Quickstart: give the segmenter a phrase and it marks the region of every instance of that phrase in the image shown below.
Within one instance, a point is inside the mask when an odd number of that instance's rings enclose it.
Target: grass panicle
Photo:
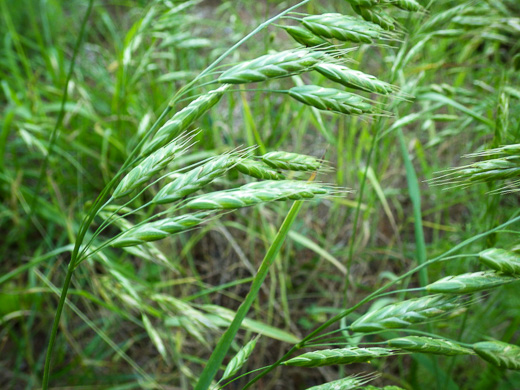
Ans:
[[[485,341],[473,344],[473,349],[481,358],[497,367],[515,370],[520,370],[520,347],[515,345],[499,341]]]
[[[479,258],[480,262],[489,267],[497,271],[507,275],[520,275],[520,254],[502,249],[498,248],[489,248],[479,253]]]
[[[392,356],[396,354],[395,350],[377,347],[369,348],[364,348],[351,347],[347,348],[330,349],[310,352],[303,354],[283,362],[283,364],[288,366],[311,367],[318,367],[341,364],[347,364],[368,362],[372,360],[372,359]]]
[[[210,109],[219,102],[225,92],[230,86],[226,84],[216,89],[209,92],[199,97],[183,109],[179,111],[159,129],[149,142],[144,145],[140,155],[147,156],[168,143],[176,137]]]
[[[316,35],[307,29],[301,26],[279,26],[282,28],[297,42],[306,47],[311,47],[315,49],[319,49],[331,47],[331,43],[327,40],[321,37]]]
[[[507,275],[502,275],[493,271],[484,271],[452,276],[448,276],[426,286],[425,288],[428,293],[466,294],[490,289],[494,288],[517,281],[518,279],[515,277]]]
[[[226,366],[226,368],[222,376],[221,381],[225,380],[232,377],[237,374],[240,369],[246,364],[256,345],[258,338],[253,338],[255,339],[249,341],[245,346],[240,349],[237,353],[229,362]]]
[[[389,3],[403,10],[413,12],[417,12],[424,11],[424,9],[419,3],[414,0],[394,0]]]
[[[430,354],[443,355],[449,356],[474,354],[473,350],[465,348],[454,342],[446,340],[420,336],[407,336],[404,337],[392,339],[388,341],[388,345],[393,348],[397,348],[412,352],[418,352]]]
[[[356,320],[351,326],[352,331],[357,332],[370,332],[391,329],[404,328],[416,324],[424,323],[441,317],[462,306],[463,302],[459,297],[441,294],[436,294],[407,300],[390,304],[379,309],[367,313]]]
[[[306,390],[344,390],[357,389],[375,378],[378,375],[370,374],[365,375],[355,375],[349,376],[344,378],[319,385],[308,388]]]
[[[353,10],[365,20],[373,23],[378,25],[385,30],[390,31],[396,30],[396,21],[381,10],[375,7],[370,8],[364,6],[352,5]]]

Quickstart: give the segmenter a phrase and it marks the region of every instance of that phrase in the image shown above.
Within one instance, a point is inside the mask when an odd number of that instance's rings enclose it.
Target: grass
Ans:
[[[0,214],[2,266],[0,273],[0,387],[5,388],[215,388],[216,384],[225,388],[320,388],[393,385],[402,388],[483,389],[518,388],[518,250],[517,147],[520,141],[518,114],[518,7],[515,2],[384,2],[374,8],[370,1],[237,2],[63,2],[56,0],[34,4],[24,1],[2,3],[0,174]]]

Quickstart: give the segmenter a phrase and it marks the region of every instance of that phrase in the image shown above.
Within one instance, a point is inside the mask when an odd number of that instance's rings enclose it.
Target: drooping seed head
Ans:
[[[193,209],[218,210],[221,209],[233,209],[253,206],[262,203],[289,199],[296,200],[308,199],[321,196],[332,194],[332,190],[318,183],[312,183],[289,180],[274,181],[270,180],[252,183],[232,190],[214,192],[197,197],[187,203],[187,207]]]
[[[148,181],[157,173],[163,169],[177,156],[185,151],[189,147],[188,144],[193,137],[180,137],[167,145],[155,151],[130,171],[121,181],[115,190],[112,196],[115,199],[128,195],[143,184]]]
[[[411,325],[423,323],[443,316],[454,310],[463,306],[463,302],[459,297],[441,294],[436,294],[408,300],[387,305],[377,310],[368,313],[360,317],[351,325],[351,329],[355,332],[368,332],[407,327]]]
[[[305,46],[310,47],[316,48],[317,47],[326,48],[331,46],[330,42],[314,34],[306,28],[299,26],[279,26],[282,28],[297,42]]]
[[[424,9],[417,1],[413,0],[392,0],[391,4],[401,9],[406,11],[415,12],[424,11]]]
[[[398,348],[413,352],[419,352],[431,354],[446,355],[448,356],[474,354],[471,349],[465,348],[454,342],[446,340],[420,336],[408,336],[389,340],[387,344],[391,347]]]
[[[261,161],[250,159],[242,159],[235,165],[235,169],[244,174],[253,177],[264,180],[281,180],[286,179],[284,175],[276,170],[271,166]]]
[[[314,85],[303,85],[305,86],[294,87],[289,90],[288,94],[295,99],[307,105],[320,109],[350,115],[356,115],[369,114],[378,112],[377,108],[367,102],[367,100],[357,95],[332,88],[325,88]]]
[[[296,153],[292,153],[280,151],[273,151],[262,156],[262,161],[266,164],[273,168],[296,171],[315,171],[319,169],[323,162],[312,156],[305,155]]]
[[[516,370],[520,370],[520,347],[500,341],[486,341],[473,344],[474,351],[484,360],[498,367]]]
[[[387,357],[394,355],[394,351],[390,349],[374,347],[375,348],[365,348],[349,347],[351,348],[329,349],[305,353],[282,363],[282,364],[290,366],[309,367],[319,367],[338,364],[347,364],[367,362],[375,358]]]
[[[226,154],[211,159],[210,161],[185,173],[181,174],[171,182],[165,185],[156,195],[152,200],[153,203],[162,204],[171,203],[195,192],[199,190],[217,178],[225,174],[229,169],[235,165],[237,161],[237,156],[230,154]]]
[[[238,84],[264,81],[269,79],[285,77],[302,73],[311,69],[317,64],[323,60],[325,54],[320,51],[314,51],[306,49],[290,50],[277,53],[265,55],[250,61],[243,62],[231,68],[223,73],[217,80],[222,83]]]
[[[395,26],[396,23],[394,19],[384,13],[384,12],[377,8],[370,8],[363,6],[352,5],[353,10],[365,20],[374,23],[378,25],[385,30],[389,31],[393,31],[396,29]]]
[[[491,248],[483,251],[479,253],[479,258],[480,262],[493,269],[499,272],[509,275],[520,275],[520,254],[502,249],[498,248]]]
[[[446,277],[426,286],[425,289],[430,293],[438,293],[463,294],[476,292],[494,288],[519,280],[515,277],[499,274],[493,271],[486,271],[484,272],[478,272]]]
[[[323,75],[330,80],[351,88],[362,90],[369,92],[386,95],[397,91],[397,88],[385,82],[378,80],[376,77],[359,71],[353,70],[345,66],[337,64],[322,63],[316,66],[315,70]]]
[[[197,119],[205,113],[218,102],[229,87],[229,85],[223,85],[217,89],[201,96],[192,102],[186,107],[177,113],[159,129],[149,142],[144,145],[141,154],[146,156],[165,145],[193,123]]]
[[[203,212],[202,213],[188,214],[177,217],[169,218],[154,222],[146,223],[142,225],[139,225],[123,233],[110,243],[112,247],[122,247],[138,245],[145,243],[162,239],[174,234],[190,229],[204,222],[212,213]]]

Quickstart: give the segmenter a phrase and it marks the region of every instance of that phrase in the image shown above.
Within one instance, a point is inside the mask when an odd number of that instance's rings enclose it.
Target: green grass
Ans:
[[[507,185],[518,188],[515,178],[495,180],[491,175],[467,187],[433,186],[431,180],[447,170],[479,161],[483,163],[498,156],[461,156],[520,142],[518,53],[520,33],[516,25],[520,10],[515,1],[502,0],[490,2],[420,1],[430,11],[411,15],[392,6],[386,10],[402,26],[400,39],[362,46],[346,55],[348,67],[374,76],[399,88],[400,97],[385,97],[340,86],[314,71],[257,84],[232,85],[218,104],[194,122],[196,143],[140,189],[117,204],[127,207],[119,212],[111,205],[100,216],[95,213],[109,197],[125,167],[142,160],[139,145],[177,111],[219,85],[204,85],[237,63],[298,46],[284,30],[273,24],[296,25],[300,14],[277,18],[297,2],[199,1],[149,2],[94,2],[89,16],[88,2],[51,0],[42,2],[8,0],[0,3],[0,196],[0,254],[0,388],[40,389],[55,316],[55,347],[49,354],[49,388],[208,388],[212,380],[218,381],[232,357],[258,334],[263,333],[237,378],[224,388],[304,389],[361,373],[380,373],[370,385],[449,389],[507,389],[520,387],[517,357],[506,356],[500,365],[477,347],[478,355],[440,356],[407,351],[361,363],[313,368],[285,366],[283,362],[306,352],[336,348],[388,348],[387,340],[410,336],[440,337],[465,348],[490,339],[518,345],[518,282],[465,297],[466,301],[479,301],[429,323],[355,334],[350,326],[362,316],[385,305],[425,296],[421,287],[447,276],[487,270],[477,258],[482,250],[493,247],[518,251],[518,194],[499,192]],[[283,171],[288,179],[329,183],[354,191],[308,202],[279,201],[223,214],[190,231],[126,250],[108,246],[81,260],[82,243],[100,247],[122,230],[115,223],[97,232],[110,214],[136,211],[127,217],[127,224],[140,224],[158,215],[172,216],[169,206],[148,204],[172,175],[152,184],[156,178],[233,150],[254,147],[252,157],[279,150],[323,158],[334,169],[303,172]],[[317,84],[377,100],[390,115],[376,117],[343,115],[310,107],[286,95],[292,87]],[[192,196],[234,188],[255,180],[231,168]],[[311,15],[333,12],[356,16],[348,2],[311,1],[296,10]],[[60,294],[69,277],[70,284],[61,316],[57,315]]]

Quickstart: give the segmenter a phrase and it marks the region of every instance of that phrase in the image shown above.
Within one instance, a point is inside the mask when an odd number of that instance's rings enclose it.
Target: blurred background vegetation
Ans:
[[[481,184],[465,188],[427,185],[435,173],[469,162],[462,155],[507,143],[520,143],[519,97],[520,5],[516,0],[459,1],[441,0],[432,2],[429,12],[413,16],[395,11],[403,30],[402,40],[379,46],[361,46],[349,56],[358,61],[350,65],[399,86],[409,98],[385,102],[393,116],[372,119],[324,114],[318,117],[311,109],[271,91],[238,89],[226,94],[222,102],[196,123],[201,130],[192,153],[174,161],[173,167],[209,157],[240,146],[260,145],[259,150],[288,150],[326,158],[335,170],[321,173],[318,179],[355,190],[349,195],[305,205],[250,314],[250,319],[234,345],[235,350],[260,330],[264,333],[247,367],[263,367],[281,357],[290,341],[303,336],[343,307],[344,269],[352,257],[348,303],[352,304],[416,264],[413,208],[396,130],[403,130],[405,145],[420,183],[422,222],[428,259],[444,252],[461,241],[502,223],[519,210],[519,196],[488,193],[503,184]],[[34,389],[40,384],[46,348],[57,300],[78,226],[86,210],[175,93],[240,38],[269,17],[296,3],[285,1],[164,1],[95,0],[71,79],[63,119],[38,190],[38,178],[60,110],[67,73],[88,2],[81,0],[0,0],[0,238],[0,387],[4,389]],[[223,309],[237,310],[259,263],[291,205],[281,203],[238,211],[199,229],[158,243],[153,254],[106,250],[85,262],[77,269],[57,341],[52,383],[57,388],[138,389],[143,378],[168,388],[190,389],[225,325]],[[418,354],[346,367],[346,374],[380,370],[383,376],[374,382],[398,385],[410,389],[520,389],[520,374],[493,368],[472,357],[432,359]],[[517,344],[520,321],[517,286],[511,285],[492,292],[458,317],[433,324],[447,337],[473,342],[486,335]],[[300,389],[337,378],[333,367],[314,370],[284,367],[259,384],[262,389]],[[284,30],[272,25],[233,53],[228,63],[255,58],[270,51],[295,47]],[[510,248],[518,244],[517,231],[503,231],[475,243],[468,254],[496,245]],[[427,270],[431,279],[478,269],[476,260],[447,262]],[[346,1],[312,1],[299,11],[353,13]],[[379,139],[370,163],[358,226],[354,226],[355,209],[372,139],[377,132]],[[233,173],[213,184],[217,190],[242,179]],[[292,80],[274,80],[267,87],[274,91],[288,89]],[[446,17],[430,32],[424,24],[441,14]],[[303,76],[315,84],[326,84],[323,77],[314,73]],[[157,302],[154,293],[174,297],[176,302]],[[214,321],[211,325],[199,323],[201,312]],[[193,98],[207,89],[193,89]],[[229,388],[240,388],[245,382],[238,381]],[[415,277],[407,286],[418,287]],[[145,192],[140,202],[153,197]]]

